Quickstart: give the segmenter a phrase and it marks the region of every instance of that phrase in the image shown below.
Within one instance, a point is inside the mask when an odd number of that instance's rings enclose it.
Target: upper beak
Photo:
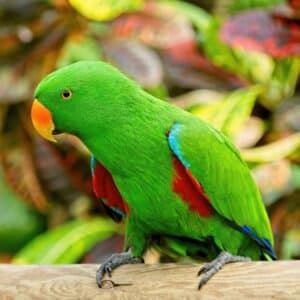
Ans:
[[[55,142],[56,142],[56,140],[53,135],[53,130],[55,130],[55,125],[54,125],[51,113],[47,108],[36,99],[35,99],[32,105],[31,112],[31,117],[34,127],[41,136],[50,141]]]

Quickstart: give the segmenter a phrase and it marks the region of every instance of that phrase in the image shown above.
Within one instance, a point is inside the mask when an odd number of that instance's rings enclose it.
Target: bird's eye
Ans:
[[[71,98],[72,96],[72,91],[70,90],[64,90],[61,95],[64,100],[67,100]]]

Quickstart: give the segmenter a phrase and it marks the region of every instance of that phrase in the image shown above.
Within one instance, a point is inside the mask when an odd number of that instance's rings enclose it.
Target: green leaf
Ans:
[[[68,40],[64,45],[62,49],[61,55],[56,63],[56,67],[59,68],[63,67],[69,64],[82,60],[97,60],[101,59],[102,54],[100,48],[96,42],[96,41],[90,38],[83,38],[85,39],[72,40]]]
[[[102,218],[94,218],[92,219],[71,221],[47,232],[37,237],[28,244],[14,257],[13,262],[16,263],[57,264],[66,263],[75,263],[95,244],[100,241],[107,238],[117,231],[117,225],[110,220]]]
[[[184,14],[194,25],[197,29],[197,30],[202,31],[207,29],[212,18],[212,16],[203,9],[197,6],[183,1],[165,0],[164,3],[168,4],[176,9],[180,14]]]
[[[300,230],[299,228],[297,229],[293,229],[289,231],[285,234],[282,246],[282,259],[288,259],[299,258],[300,256]]]
[[[70,4],[81,14],[87,18],[100,21],[110,20],[125,12],[136,10],[142,7],[143,0],[83,0],[85,1],[79,0],[69,0]]]
[[[213,17],[206,31],[202,32],[203,36],[201,40],[201,44],[206,54],[214,64],[227,70],[242,76],[254,83],[266,83],[270,81],[274,68],[274,60],[266,54],[252,51],[246,51],[240,48],[233,48],[227,45],[220,40],[220,30],[221,26],[220,21],[216,18]]]
[[[154,96],[164,100],[167,100],[168,98],[168,90],[166,85],[163,82],[158,85],[154,87],[145,88],[146,91]]]
[[[235,135],[250,116],[255,103],[257,96],[263,91],[262,87],[258,86],[254,86],[248,89],[238,90],[232,93],[227,96],[224,102],[223,111],[218,114],[219,121],[222,125],[221,130],[226,134],[231,137]]]
[[[249,149],[245,149],[241,151],[243,157],[247,162],[252,163],[265,163],[274,161],[279,160],[292,155],[296,153],[300,150],[300,133],[296,133],[288,137],[275,142],[271,143],[267,145]]]
[[[229,6],[229,12],[232,13],[236,13],[240,11],[245,10],[259,8],[268,8],[279,4],[284,2],[284,0],[252,0],[244,1],[226,0],[217,1],[220,6],[219,2],[223,2],[228,8]]]
[[[45,221],[43,217],[34,211],[19,198],[8,186],[5,180],[1,168],[0,170],[0,252],[13,253],[17,251],[25,245],[29,241],[44,229]]]
[[[239,131],[242,126],[249,118],[251,114],[256,99],[258,95],[262,93],[263,89],[261,86],[254,86],[249,88],[237,90],[225,96],[225,98],[210,105],[196,109],[193,109],[193,113],[205,120],[224,133],[230,137],[234,137],[235,134]]]
[[[224,98],[224,94],[219,91],[212,90],[206,89],[197,89],[199,90],[194,90],[189,92],[173,98],[171,102],[175,105],[179,106],[180,108],[185,109],[191,111],[195,108],[198,108],[202,106],[204,107],[212,104],[215,103],[221,99]]]
[[[291,167],[291,184],[294,189],[299,189],[300,187],[300,166],[295,164],[292,164]]]
[[[267,87],[261,99],[263,105],[270,109],[275,109],[279,102],[280,102],[286,98],[292,96],[296,87],[300,72],[300,59],[297,57],[291,57],[286,59],[276,60],[275,67],[273,71],[272,76],[270,80],[266,85]]]

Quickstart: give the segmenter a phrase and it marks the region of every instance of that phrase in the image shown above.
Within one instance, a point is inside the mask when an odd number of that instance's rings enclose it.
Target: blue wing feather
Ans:
[[[181,124],[177,122],[177,123],[174,124],[168,136],[168,141],[171,149],[184,166],[188,169],[190,168],[190,163],[186,160],[185,160],[181,151],[179,142],[178,141],[178,135],[180,131]]]

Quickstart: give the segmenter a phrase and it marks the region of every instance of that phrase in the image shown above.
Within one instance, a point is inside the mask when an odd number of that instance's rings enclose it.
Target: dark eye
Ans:
[[[67,100],[71,98],[72,96],[72,91],[70,90],[64,90],[61,95],[64,100]]]

